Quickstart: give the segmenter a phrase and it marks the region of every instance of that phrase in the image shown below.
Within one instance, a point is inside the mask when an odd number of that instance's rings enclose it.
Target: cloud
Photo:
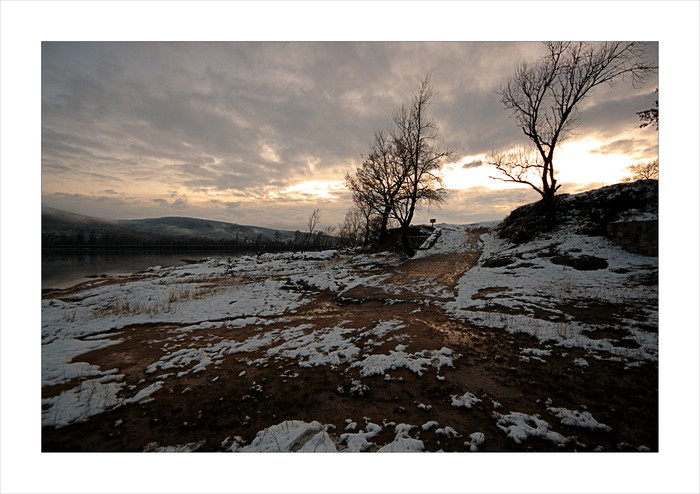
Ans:
[[[618,139],[610,142],[604,145],[590,151],[591,153],[604,154],[618,154],[631,156],[640,159],[654,154],[658,154],[658,144],[649,139]]]
[[[436,118],[444,141],[462,156],[477,156],[525,142],[521,131],[508,116],[495,92],[521,59],[535,60],[543,50],[540,43],[464,42],[373,42],[91,43],[42,43],[42,185],[44,193],[77,192],[87,201],[109,189],[129,204],[130,216],[137,207],[144,207],[141,217],[167,204],[151,200],[175,192],[167,207],[178,206],[187,215],[208,199],[226,197],[235,202],[256,201],[245,210],[272,206],[265,200],[273,194],[288,202],[282,191],[309,181],[337,181],[360,164],[361,154],[366,151],[374,131],[387,126],[398,106],[409,103],[418,79],[430,72],[434,99],[428,111]],[[641,132],[635,112],[653,104],[656,81],[651,79],[645,87],[629,92],[623,84],[614,91],[602,90],[587,100],[578,131],[612,144],[627,139],[639,139],[635,146],[653,150],[655,134],[620,137],[623,131]],[[475,169],[483,164],[476,160],[462,166]]]
[[[189,206],[189,202],[184,198],[181,197],[171,203],[170,206],[176,209],[183,209]]]
[[[485,163],[481,160],[474,160],[468,163],[467,163],[462,166],[463,169],[469,169],[481,167]]]

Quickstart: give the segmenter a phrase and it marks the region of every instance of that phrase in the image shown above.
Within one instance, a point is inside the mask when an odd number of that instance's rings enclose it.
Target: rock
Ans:
[[[552,256],[550,260],[553,264],[569,266],[582,271],[588,271],[601,269],[605,269],[609,266],[606,260],[598,257],[586,255],[577,256],[567,255]]]

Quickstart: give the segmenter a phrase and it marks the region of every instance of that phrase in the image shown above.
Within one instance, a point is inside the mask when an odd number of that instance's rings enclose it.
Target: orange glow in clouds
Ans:
[[[633,155],[618,153],[601,154],[595,151],[608,143],[592,138],[586,138],[562,144],[556,153],[554,162],[558,183],[573,183],[583,185],[597,183],[613,184],[619,182],[628,174],[627,167],[642,161],[655,159],[657,156],[646,156],[640,153]],[[463,190],[473,187],[480,186],[496,189],[504,189],[516,187],[530,187],[525,185],[506,182],[490,178],[502,176],[495,168],[487,164],[489,156],[485,155],[464,156],[459,162],[444,165],[443,173],[446,188],[454,190]],[[473,163],[479,161],[483,162],[483,166],[464,168],[465,164]],[[529,178],[536,185],[541,185],[539,178],[533,175]]]

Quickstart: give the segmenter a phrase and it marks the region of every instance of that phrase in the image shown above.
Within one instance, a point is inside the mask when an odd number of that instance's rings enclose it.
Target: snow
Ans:
[[[144,449],[144,452],[174,452],[178,453],[185,452],[192,452],[197,450],[203,446],[206,440],[200,440],[202,441],[188,443],[183,445],[165,446],[161,446],[156,442],[152,442],[147,444]]]
[[[449,438],[456,437],[459,435],[452,427],[446,426],[447,427],[435,429],[435,434],[438,435],[443,435]]]
[[[459,225],[441,224],[435,225],[435,230],[416,253],[413,259],[419,259],[435,255],[474,250],[474,246],[467,232],[479,228],[496,226],[497,222],[485,222],[471,225]],[[434,245],[429,249],[423,250],[432,243]]]
[[[420,440],[407,437],[398,434],[392,442],[380,448],[378,452],[382,453],[391,452],[422,452],[425,448],[424,443]]]
[[[464,274],[458,283],[456,299],[443,304],[446,311],[454,317],[478,326],[533,335],[542,342],[548,342],[567,348],[577,348],[608,353],[626,360],[658,361],[658,334],[645,328],[658,326],[658,286],[638,283],[634,277],[642,275],[655,276],[658,271],[658,258],[629,253],[605,238],[582,235],[566,231],[553,232],[550,237],[515,246],[497,237],[492,231],[482,235],[483,253],[479,264]],[[624,316],[610,324],[627,331],[639,347],[617,346],[614,340],[589,338],[591,332],[598,328],[595,324],[579,321],[562,309],[573,306],[585,310],[589,305],[605,301],[627,309]],[[590,271],[583,271],[551,262],[548,252],[569,253],[578,257],[585,255],[604,258],[609,268]],[[507,257],[514,260],[511,264],[499,267],[485,267],[484,260]],[[495,288],[489,292],[481,291],[486,288]]]
[[[160,389],[164,385],[164,381],[159,381],[150,385],[139,391],[136,395],[131,398],[124,400],[124,404],[135,403],[141,402],[147,398],[156,391]]]
[[[316,449],[320,451],[334,451],[335,447],[319,422],[313,421],[309,423],[297,420],[289,420],[259,431],[250,445],[239,449],[240,452],[279,452],[312,451]]]
[[[375,444],[369,441],[380,433],[382,429],[379,425],[370,422],[365,426],[365,430],[362,430],[356,433],[345,433],[340,436],[340,442],[346,444],[347,447],[345,451],[350,452],[358,452],[365,451]]]
[[[561,408],[550,407],[546,410],[561,420],[560,423],[563,425],[584,428],[594,430],[601,430],[608,431],[612,430],[609,426],[600,423],[595,419],[593,417],[591,413],[587,411],[578,411]]]
[[[453,407],[459,407],[472,408],[472,406],[482,401],[473,394],[467,391],[463,396],[451,395],[451,402]]]
[[[385,445],[378,450],[378,452],[420,452],[424,450],[424,445],[422,441],[417,439],[412,438],[409,436],[410,430],[414,429],[415,426],[403,423],[396,425],[395,429],[396,435],[394,439],[391,443]]]
[[[465,442],[465,445],[469,446],[470,451],[474,452],[478,451],[478,447],[485,442],[485,434],[481,432],[476,432],[469,435],[469,441]]]
[[[551,441],[561,448],[569,441],[560,434],[551,430],[549,423],[543,420],[537,415],[530,415],[519,412],[511,412],[510,414],[504,415],[498,415],[497,427],[504,431],[510,439],[519,444],[531,437],[538,438],[542,438]]]
[[[122,376],[106,376],[106,378],[87,380],[82,382],[74,388],[62,392],[54,397],[42,399],[42,426],[49,425],[58,428],[76,422],[83,422],[92,416],[117,407],[122,404],[122,400],[118,396],[124,385],[123,383],[108,382]]]
[[[302,452],[337,452],[337,448],[326,431],[320,431],[304,444],[299,451]]]
[[[434,367],[439,371],[443,366],[454,367],[451,349],[444,347],[434,351],[423,350],[409,354],[405,352],[405,345],[397,345],[395,349],[388,354],[382,354],[366,355],[364,359],[353,364],[351,367],[357,367],[361,369],[361,375],[365,377],[377,374],[384,375],[386,371],[401,368],[406,368],[415,373],[421,376],[425,370],[424,366],[430,366]]]

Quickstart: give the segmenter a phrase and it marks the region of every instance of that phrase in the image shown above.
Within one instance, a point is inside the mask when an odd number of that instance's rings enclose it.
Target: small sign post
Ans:
[[[435,217],[434,219],[433,217],[431,220],[430,218],[431,228],[432,229],[434,230],[434,225],[436,221]]]

